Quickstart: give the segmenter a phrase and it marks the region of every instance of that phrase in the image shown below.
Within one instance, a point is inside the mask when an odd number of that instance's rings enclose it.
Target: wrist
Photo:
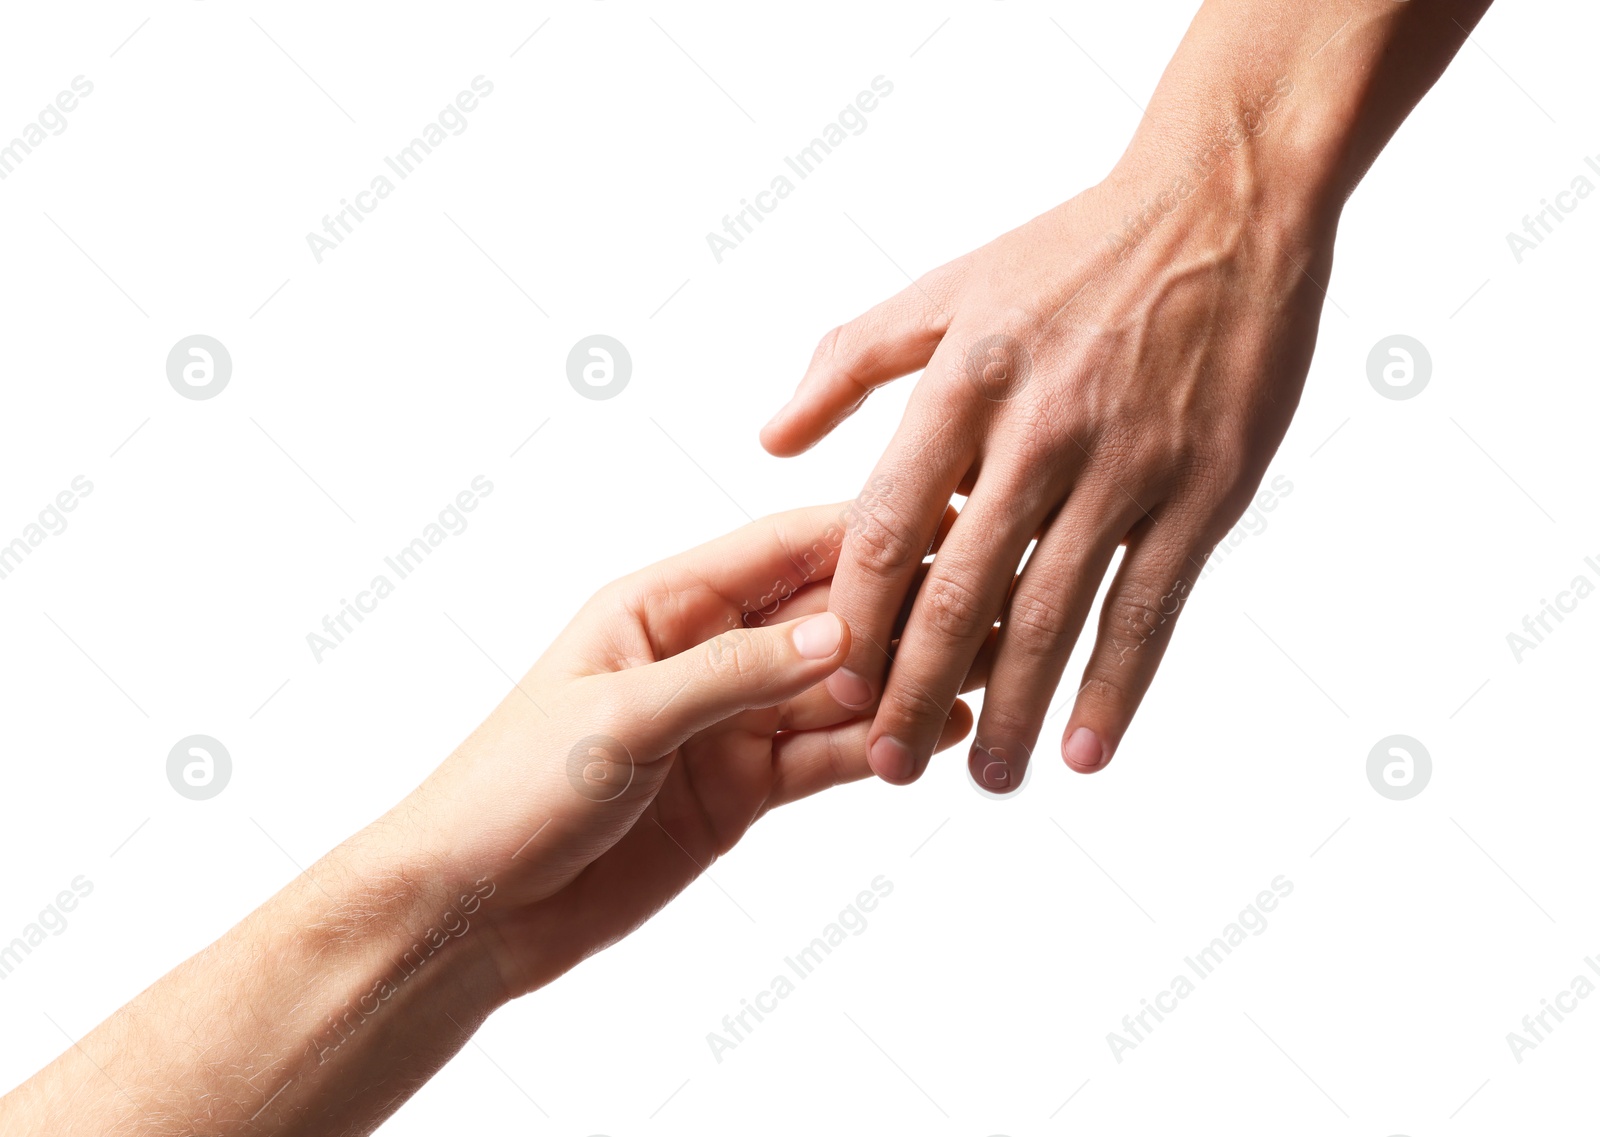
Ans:
[[[482,1015],[543,985],[577,961],[545,941],[562,930],[543,918],[552,889],[547,843],[533,840],[550,824],[520,826],[471,803],[482,799],[468,787],[439,781],[438,772],[403,801],[328,857],[339,861],[357,882],[355,910],[371,923],[371,939],[390,959],[415,961],[421,948],[430,948],[464,973],[464,982],[489,996]],[[548,796],[529,788],[528,797],[543,800]]]
[[[299,926],[291,934],[295,949],[342,976],[327,998],[330,1008],[320,1044],[337,1044],[350,1017],[362,1022],[391,1005],[441,1006],[470,1031],[507,999],[487,930],[483,901],[493,890],[492,882],[460,883],[432,859],[413,853],[404,840],[391,840],[392,832],[377,825],[361,832],[324,858],[296,886],[298,895],[289,900],[290,913],[269,916],[280,928],[300,911]]]
[[[1246,86],[1186,90],[1183,99],[1158,98],[1127,150],[1101,186],[1113,216],[1114,240],[1120,259],[1173,219],[1181,229],[1197,215],[1225,217],[1301,236],[1333,232],[1345,198],[1334,132],[1320,121],[1325,111],[1305,106],[1311,99],[1286,69]]]
[[[1256,213],[1285,218],[1331,234],[1342,205],[1400,123],[1443,70],[1490,0],[1446,0],[1431,4],[1398,3],[1393,0],[1354,0],[1337,10],[1285,0],[1205,0],[1157,87],[1131,143],[1110,180],[1130,182],[1134,188],[1177,185]]]
[[[432,901],[424,867],[380,856],[368,830],[317,862],[213,944],[181,964],[76,1044],[92,1066],[62,1060],[43,1070],[29,1084],[42,1099],[75,1100],[74,1123],[51,1127],[63,1133],[141,1132],[151,1116],[205,1116],[217,1133],[240,1127],[286,1134],[367,1131],[441,1066],[504,999],[503,988],[482,941],[472,936],[430,936]]]
[[[1320,193],[1311,179],[1280,167],[1270,169],[1256,138],[1244,133],[1231,145],[1225,136],[1212,135],[1198,142],[1162,144],[1152,149],[1131,150],[1096,190],[1106,249],[1117,265],[1174,266],[1247,251],[1263,263],[1290,260],[1302,265],[1323,261],[1331,247],[1339,216],[1338,202]]]

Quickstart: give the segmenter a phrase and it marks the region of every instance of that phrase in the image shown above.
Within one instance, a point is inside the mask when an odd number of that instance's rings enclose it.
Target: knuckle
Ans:
[[[1090,425],[1089,415],[1079,401],[1071,398],[1066,392],[1044,383],[1030,384],[1020,395],[1010,401],[1007,418],[1007,440],[1015,451],[1024,456],[1048,453],[1073,445],[1069,438],[1084,438]]]
[[[1105,613],[1105,628],[1109,646],[1117,650],[1112,666],[1119,666],[1169,628],[1177,612],[1168,592],[1166,597],[1140,589],[1107,599]]]
[[[986,750],[1001,747],[1017,750],[1024,759],[1030,756],[1042,724],[1043,712],[1029,714],[1022,708],[995,699],[986,703],[983,709],[983,720],[979,734],[979,742]]]
[[[1041,658],[1052,655],[1069,633],[1069,614],[1054,598],[1034,590],[1022,589],[1014,595],[1008,620],[1009,627],[1008,640],[1029,657]]]
[[[735,685],[760,671],[761,639],[753,632],[744,628],[737,628],[720,634],[709,641],[706,650],[706,664],[712,678],[718,683]]]
[[[822,337],[814,353],[812,367],[821,370],[834,381],[843,383],[854,389],[858,396],[864,398],[869,390],[857,378],[858,373],[872,370],[881,355],[871,313],[848,323],[834,327]]]
[[[846,553],[872,570],[882,573],[904,568],[915,560],[920,562],[923,551],[913,534],[909,522],[888,508],[883,501],[879,501],[859,511],[845,539]]]
[[[936,634],[955,641],[965,641],[986,630],[992,621],[977,591],[972,585],[949,575],[930,575],[924,584],[920,600],[929,623]]]
[[[1131,700],[1131,693],[1127,684],[1118,677],[1108,673],[1099,673],[1086,676],[1078,692],[1078,703],[1088,702],[1104,706],[1120,707],[1125,705]]]
[[[814,351],[812,363],[813,367],[820,365],[837,363],[840,351],[840,342],[845,333],[845,328],[842,324],[832,328],[821,337]]]
[[[977,401],[976,391],[961,362],[952,363],[946,362],[942,364],[930,364],[918,381],[912,397],[913,405],[926,409],[928,413],[941,415],[954,414],[967,418]]]
[[[941,701],[919,683],[901,681],[893,685],[884,698],[883,705],[888,712],[884,719],[892,724],[924,724],[934,722],[943,722],[949,715],[953,700]]]
[[[1240,465],[1227,442],[1218,440],[1204,441],[1188,440],[1170,456],[1168,464],[1171,471],[1171,482],[1175,491],[1187,500],[1205,503],[1215,503],[1227,500],[1235,492],[1239,479]]]
[[[611,612],[622,606],[636,591],[636,573],[609,581],[595,590],[584,603],[583,608],[589,612]]]

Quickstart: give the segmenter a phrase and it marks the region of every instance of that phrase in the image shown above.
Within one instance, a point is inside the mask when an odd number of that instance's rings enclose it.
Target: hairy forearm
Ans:
[[[0,1129],[9,1135],[255,1133],[353,1134],[370,1132],[455,1053],[503,997],[497,972],[480,940],[475,900],[419,884],[430,874],[384,853],[370,829],[316,864],[215,943],[182,963],[0,1103]]]

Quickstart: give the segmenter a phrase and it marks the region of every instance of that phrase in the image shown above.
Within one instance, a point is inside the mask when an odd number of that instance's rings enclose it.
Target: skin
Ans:
[[[1127,544],[1063,744],[1068,765],[1087,772],[1108,762],[1151,678],[1206,551],[1241,513],[1289,422],[1308,364],[1340,205],[1394,129],[1441,72],[1488,1],[1361,0],[1338,7],[1257,0],[1208,0],[1168,69],[1127,154],[1102,184],[949,266],[825,338],[796,398],[762,435],[774,453],[794,453],[824,436],[877,384],[925,368],[902,428],[857,502],[781,515],[605,587],[488,718],[413,794],[323,858],[213,945],[178,966],[0,1102],[0,1132],[23,1135],[369,1134],[458,1050],[490,1013],[621,938],[663,906],[770,809],[868,774],[907,782],[972,726],[958,692],[990,683],[970,767],[993,790],[1018,785],[1049,697],[1117,545]]]
[[[874,772],[895,784],[919,778],[975,653],[998,632],[991,675],[968,764],[973,777],[995,792],[1019,786],[1054,693],[1119,545],[1127,547],[1098,617],[1092,648],[1062,740],[1063,759],[1076,772],[1103,770],[1124,738],[1210,551],[1246,510],[1294,414],[1313,352],[1342,204],[1401,121],[1437,78],[1488,6],[1487,0],[1354,0],[1330,5],[1267,0],[1211,0],[1203,5],[1157,88],[1128,150],[1103,182],[987,245],[921,277],[910,288],[824,336],[796,394],[760,435],[769,452],[790,456],[818,443],[877,387],[922,368],[903,421],[872,474],[902,491],[877,501],[846,544],[830,604],[855,630],[847,664],[827,684],[843,706],[877,708],[868,748]],[[916,587],[921,556],[953,494],[968,496],[933,568]],[[887,636],[909,599],[909,622],[895,651]]]
[[[838,549],[861,507],[849,502],[778,515],[609,585],[596,594],[500,705],[425,782],[381,818],[337,847],[215,943],[170,972],[0,1102],[0,1131],[9,1135],[354,1134],[370,1132],[445,1063],[498,1006],[538,988],[640,925],[721,856],[768,810],[869,774],[865,751],[869,721],[839,707],[820,685],[850,649],[848,628],[825,608]],[[971,729],[971,713],[961,704],[948,721],[942,745],[953,745]]]

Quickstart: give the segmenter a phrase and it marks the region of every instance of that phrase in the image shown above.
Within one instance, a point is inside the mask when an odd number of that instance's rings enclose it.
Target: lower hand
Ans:
[[[488,936],[510,997],[529,991],[632,930],[731,848],[764,811],[871,773],[865,752],[870,721],[838,705],[821,684],[850,653],[849,627],[828,610],[828,577],[859,507],[847,503],[779,514],[616,582],[598,592],[498,708],[391,817],[409,846],[427,849],[442,896],[492,888],[483,905]],[[969,731],[972,715],[956,702],[931,745],[951,746]]]

